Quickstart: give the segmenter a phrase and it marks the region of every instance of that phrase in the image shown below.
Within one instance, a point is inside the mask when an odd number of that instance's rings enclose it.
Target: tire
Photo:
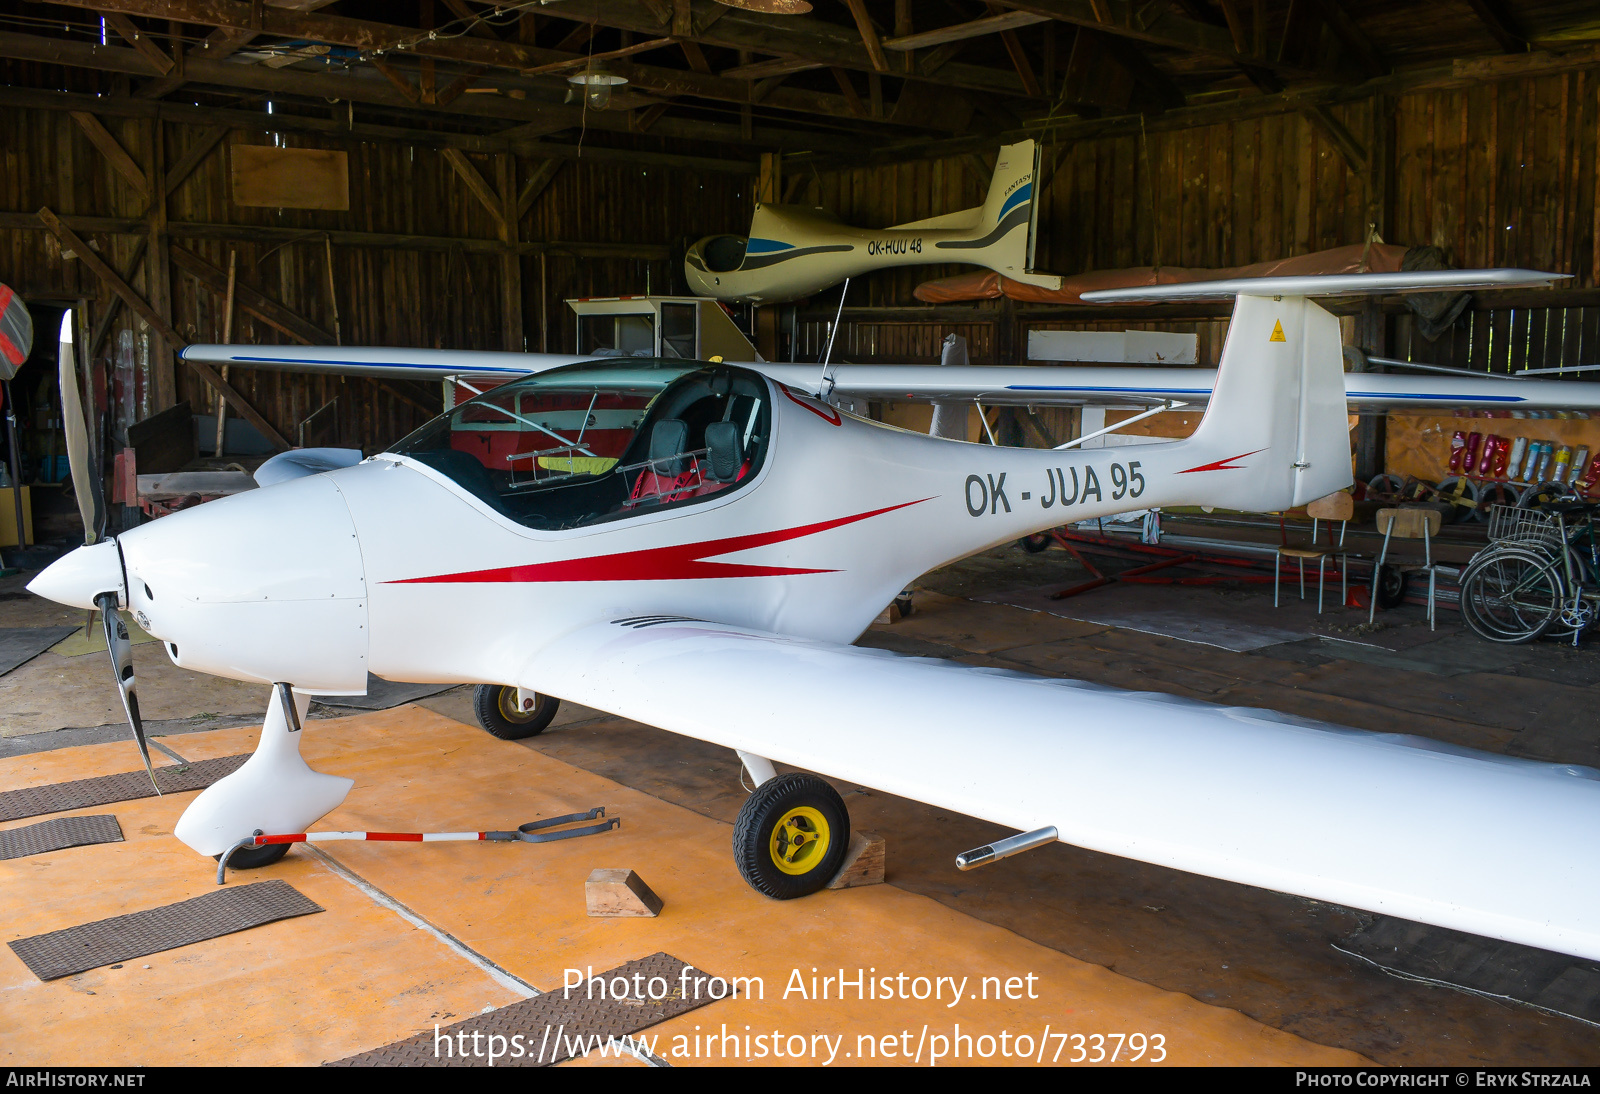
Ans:
[[[733,835],[734,860],[745,881],[755,890],[775,899],[785,900],[805,896],[824,888],[840,869],[850,841],[850,819],[844,803],[833,787],[820,777],[804,773],[788,773],[763,782],[745,802],[738,815]]]
[[[517,710],[517,688],[503,685],[478,685],[474,692],[474,711],[481,727],[493,736],[502,740],[522,740],[538,735],[547,728],[559,709],[560,701],[553,697],[537,693],[533,711],[523,712]]]
[[[1480,555],[1461,577],[1461,606],[1464,620],[1478,636],[1488,641],[1506,644],[1519,644],[1532,641],[1548,631],[1558,618],[1562,607],[1564,583],[1556,566],[1546,557],[1536,552],[1517,548],[1505,548]]]
[[[1443,523],[1452,524],[1468,520],[1476,513],[1480,503],[1480,490],[1477,484],[1470,479],[1459,476],[1451,476],[1441,481],[1435,489],[1435,499],[1450,506],[1443,515]]]
[[[284,858],[290,848],[290,843],[264,845],[260,847],[242,848],[235,850],[228,858],[228,869],[254,869],[269,866]],[[220,862],[222,854],[212,856]]]
[[[1031,554],[1043,553],[1054,543],[1054,535],[1048,532],[1025,536],[1017,541],[1019,546],[1027,552]]]
[[[1404,601],[1409,580],[1409,575],[1394,566],[1385,565],[1374,574],[1372,594],[1380,610],[1391,610],[1399,607]]]
[[[1483,484],[1480,489],[1478,507],[1469,515],[1469,519],[1476,522],[1486,522],[1494,505],[1515,507],[1522,491],[1507,482],[1497,481]]]
[[[1520,508],[1534,509],[1549,502],[1570,499],[1578,500],[1576,492],[1563,484],[1552,481],[1544,481],[1530,486],[1524,491],[1517,503]]]

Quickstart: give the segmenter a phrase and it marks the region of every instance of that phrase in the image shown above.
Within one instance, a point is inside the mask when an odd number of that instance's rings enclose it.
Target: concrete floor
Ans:
[[[1599,1058],[1592,1026],[1525,1007],[1391,977],[1333,948],[1366,920],[1362,913],[1057,845],[970,874],[955,871],[952,855],[1005,833],[991,825],[858,787],[842,786],[856,828],[879,832],[889,840],[888,879],[893,889],[924,897],[970,920],[1004,929],[1046,949],[1139,982],[1235,1012],[1271,1029],[1389,1064],[1584,1064]],[[864,635],[862,644],[1241,705],[1257,705],[1369,729],[1410,732],[1509,754],[1600,766],[1600,737],[1593,714],[1600,661],[1591,651],[1547,644],[1508,651],[1490,648],[1463,632],[1449,611],[1434,632],[1409,605],[1365,627],[1365,613],[1336,609],[1317,617],[1314,605],[1291,599],[1274,611],[1269,586],[1172,590],[1187,616],[1220,610],[1232,621],[1288,630],[1305,636],[1240,653],[1141,631],[967,598],[1075,583],[1084,573],[1061,551],[1033,557],[1008,547],[925,577],[915,615]],[[736,760],[721,749],[581,708],[567,707],[544,735],[508,748],[525,749],[722,824],[731,822],[743,799]],[[50,732],[5,731],[12,754],[116,738],[110,685],[93,700],[92,661],[105,673],[104,653],[71,658],[49,653],[0,680],[0,728],[12,724],[7,711],[55,711]],[[265,696],[227,692],[137,650],[141,687],[163,692],[161,733],[193,732],[249,718]],[[42,625],[59,621],[37,600],[8,598],[16,579],[0,582],[0,626]],[[456,689],[417,704],[457,722],[471,723],[470,689]],[[1059,604],[1064,615],[1103,615],[1115,587]],[[59,687],[80,670],[82,700],[59,701]]]

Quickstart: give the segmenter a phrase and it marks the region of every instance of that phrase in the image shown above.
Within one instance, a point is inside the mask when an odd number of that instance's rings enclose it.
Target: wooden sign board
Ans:
[[[342,151],[233,144],[231,150],[233,200],[239,206],[333,210],[349,210],[348,155]]]

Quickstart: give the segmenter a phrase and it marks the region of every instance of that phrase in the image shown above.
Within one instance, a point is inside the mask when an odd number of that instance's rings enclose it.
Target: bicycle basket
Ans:
[[[1554,515],[1539,511],[1498,504],[1492,507],[1489,523],[1488,538],[1491,543],[1518,544],[1549,550],[1559,550],[1562,545],[1562,537]]]

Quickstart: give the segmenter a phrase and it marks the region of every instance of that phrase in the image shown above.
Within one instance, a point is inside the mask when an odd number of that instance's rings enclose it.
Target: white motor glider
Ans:
[[[882,652],[850,644],[906,584],[936,566],[1051,526],[1135,508],[1189,503],[1269,511],[1306,503],[1351,483],[1338,321],[1308,296],[1411,287],[1350,277],[1260,282],[1238,297],[1214,393],[1195,435],[1172,443],[1084,452],[1001,448],[918,435],[844,414],[805,388],[732,364],[621,358],[551,367],[462,403],[383,453],[334,471],[311,473],[175,514],[72,552],[34,579],[31,590],[67,605],[129,609],[178,666],[274,686],[257,754],[190,804],[174,833],[197,852],[217,856],[254,831],[303,832],[344,798],[350,781],[310,770],[299,756],[299,718],[311,693],[360,693],[367,679],[479,684],[484,725],[504,737],[539,731],[560,697],[737,750],[756,785],[734,827],[734,857],[750,885],[776,898],[813,893],[832,877],[847,846],[850,821],[839,795],[817,774],[773,772],[777,761],[1011,826],[1024,834],[961,858],[968,867],[1053,839],[1153,863],[1596,959],[1600,951],[1600,771],[1474,752],[1415,737],[1361,732],[1289,716]],[[282,844],[245,850],[236,865],[265,864],[283,852]],[[1461,288],[1507,275],[1452,273]]]
[[[756,206],[748,236],[719,235],[702,238],[690,247],[685,257],[685,274],[693,292],[723,300],[767,304],[794,300],[869,271],[902,266],[955,263],[980,265],[1021,283],[1052,289],[1060,288],[1060,277],[1031,272],[1036,233],[1034,183],[1038,173],[1038,149],[1034,140],[1001,147],[983,206],[877,230],[849,227],[824,208],[765,203]]]

